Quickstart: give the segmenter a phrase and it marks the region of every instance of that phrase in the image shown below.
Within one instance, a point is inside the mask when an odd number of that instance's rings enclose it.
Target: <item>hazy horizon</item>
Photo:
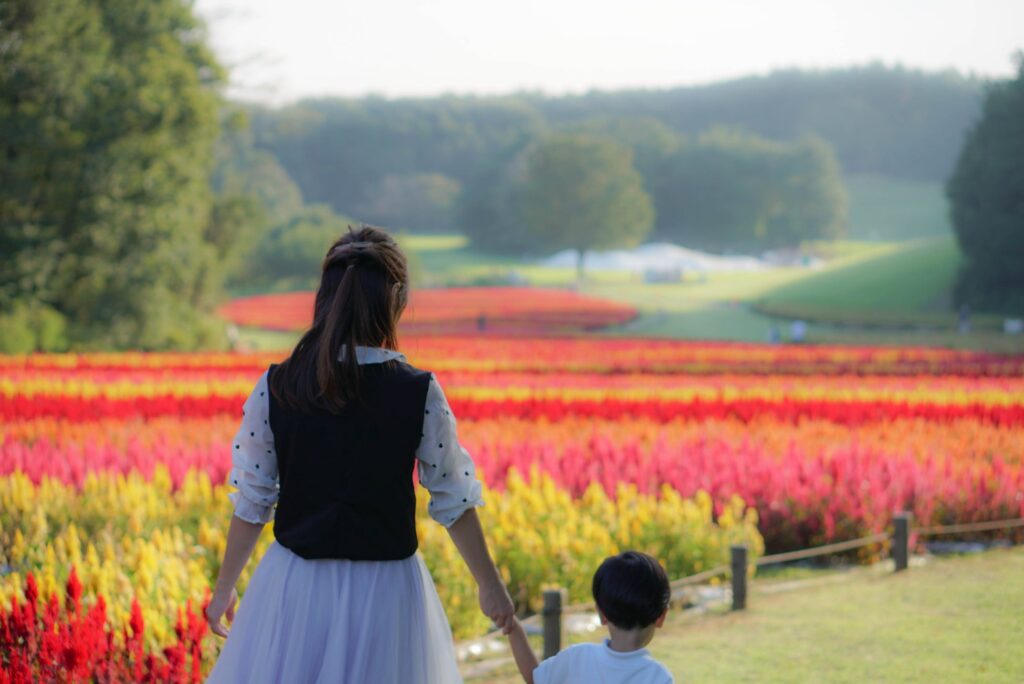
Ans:
[[[1024,38],[1014,27],[1024,26],[1024,3],[1002,0],[977,3],[966,0],[866,0],[854,6],[803,0],[777,0],[771,3],[727,0],[712,4],[682,1],[640,0],[624,12],[606,4],[572,0],[554,4],[524,0],[512,12],[468,0],[446,0],[356,4],[298,0],[286,5],[270,0],[196,0],[197,11],[207,22],[213,49],[231,71],[230,96],[274,105],[312,97],[379,97],[488,96],[528,92],[556,96],[598,91],[691,87],[791,70],[817,71],[861,67],[876,63],[924,72],[954,71],[966,77],[1001,78],[1014,74],[1013,54],[1024,47]]]
[[[713,87],[748,80],[768,78],[778,74],[799,72],[803,74],[828,73],[865,69],[880,65],[889,70],[901,69],[910,72],[934,75],[950,74],[965,80],[976,79],[982,81],[1012,76],[1009,74],[991,75],[963,72],[952,68],[936,69],[924,69],[897,63],[883,63],[876,61],[821,67],[778,67],[765,72],[741,74],[719,78],[704,82],[649,85],[631,85],[596,87],[575,91],[552,92],[538,88],[485,92],[465,92],[443,91],[427,93],[405,93],[385,94],[377,92],[349,93],[326,93],[302,95],[287,99],[264,99],[233,90],[230,95],[239,101],[271,107],[281,107],[307,100],[335,99],[344,100],[376,99],[392,101],[409,100],[424,100],[436,98],[513,98],[517,96],[535,96],[547,98],[556,98],[584,96],[590,93],[603,93],[650,92]]]

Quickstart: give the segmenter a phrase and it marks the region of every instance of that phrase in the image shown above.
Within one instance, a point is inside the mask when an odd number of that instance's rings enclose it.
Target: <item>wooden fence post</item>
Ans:
[[[908,569],[909,555],[909,548],[910,526],[912,518],[912,513],[908,512],[899,512],[894,515],[893,523],[894,527],[892,542],[892,556],[894,561],[896,573]]]
[[[565,589],[544,590],[542,615],[543,621],[543,660],[555,655],[561,650],[562,624],[562,609],[565,597]]]
[[[731,551],[732,610],[742,610],[746,608],[747,586],[748,549],[746,545],[732,545]]]

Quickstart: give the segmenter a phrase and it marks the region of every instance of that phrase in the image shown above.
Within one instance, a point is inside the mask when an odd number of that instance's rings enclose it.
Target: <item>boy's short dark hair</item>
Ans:
[[[592,589],[595,602],[608,621],[622,629],[644,628],[654,623],[668,607],[671,595],[668,578],[665,571],[655,558],[641,552],[628,551],[605,559],[594,575]]]

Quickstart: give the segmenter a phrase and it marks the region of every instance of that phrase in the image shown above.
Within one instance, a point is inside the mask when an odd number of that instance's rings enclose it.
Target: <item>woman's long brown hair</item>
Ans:
[[[351,229],[332,245],[323,261],[321,280],[316,296],[312,326],[301,338],[290,355],[270,377],[270,389],[276,399],[286,406],[307,411],[322,409],[336,413],[359,396],[360,370],[355,350],[357,346],[381,347],[398,350],[397,323],[407,303],[409,284],[406,258],[394,240],[382,230],[369,226],[362,226],[357,229]]]

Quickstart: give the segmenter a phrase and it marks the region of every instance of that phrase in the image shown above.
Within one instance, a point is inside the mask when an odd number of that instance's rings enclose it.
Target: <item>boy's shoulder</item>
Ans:
[[[551,684],[573,682],[615,681],[616,674],[627,675],[631,677],[629,681],[647,684],[671,684],[674,680],[672,674],[646,651],[620,655],[615,654],[603,643],[585,643],[573,645],[541,663],[534,673],[536,684]]]
[[[659,661],[652,656],[648,655],[647,658],[649,664],[652,681],[664,682],[668,684],[674,684],[675,680],[674,675]]]
[[[589,667],[599,663],[601,644],[581,643],[569,647],[563,650],[541,662],[534,672],[534,678],[535,684],[553,684],[570,681],[581,676],[586,676]]]

